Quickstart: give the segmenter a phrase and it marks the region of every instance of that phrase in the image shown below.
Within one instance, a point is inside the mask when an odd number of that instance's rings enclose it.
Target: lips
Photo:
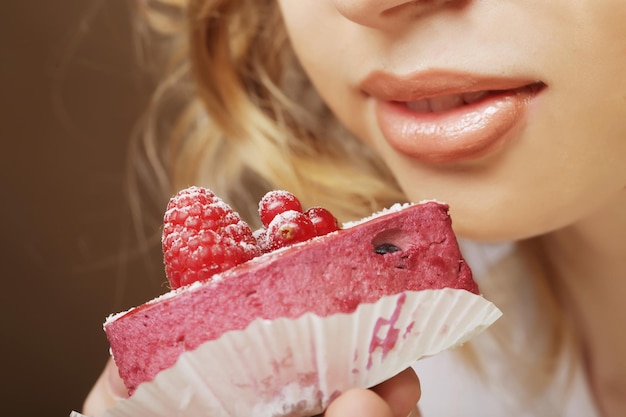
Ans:
[[[383,136],[394,149],[408,156],[427,163],[451,163],[478,158],[501,147],[510,139],[510,133],[525,120],[529,104],[546,85],[535,80],[489,77],[447,72],[433,71],[399,76],[383,72],[376,72],[367,77],[360,86],[361,90],[374,100],[377,121]]]

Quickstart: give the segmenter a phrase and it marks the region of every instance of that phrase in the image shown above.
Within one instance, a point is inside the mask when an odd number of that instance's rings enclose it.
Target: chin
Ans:
[[[458,218],[455,220],[454,214],[451,214],[453,221],[453,228],[456,234],[461,238],[478,242],[488,243],[509,242],[519,241],[541,235],[541,232],[533,233],[529,234],[527,229],[499,228],[492,225],[488,225],[481,227],[478,223],[473,221],[465,222]]]
[[[500,242],[508,242],[517,241],[540,235],[540,232],[528,234],[528,229],[520,227],[515,228],[510,225],[505,226],[491,216],[480,215],[476,216],[467,215],[451,208],[450,212],[453,223],[453,228],[456,234],[461,238],[481,242],[493,243]]]
[[[459,198],[452,195],[440,195],[433,198],[436,200],[448,204],[452,221],[452,226],[458,237],[475,241],[492,243],[518,241],[542,235],[564,226],[563,219],[557,213],[553,215],[545,211],[537,210],[537,205],[529,204],[525,207],[524,202],[515,201],[511,202],[488,203],[489,199],[469,199]],[[425,196],[418,196],[411,201],[421,201],[428,198]]]

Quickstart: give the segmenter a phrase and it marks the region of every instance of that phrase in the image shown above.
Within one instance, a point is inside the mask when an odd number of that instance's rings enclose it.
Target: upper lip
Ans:
[[[373,71],[359,84],[359,88],[368,95],[380,100],[386,101],[409,102],[441,96],[455,94],[461,94],[485,91],[498,91],[511,90],[539,83],[539,81],[533,79],[514,77],[501,77],[440,70],[429,70],[400,75],[382,71]]]

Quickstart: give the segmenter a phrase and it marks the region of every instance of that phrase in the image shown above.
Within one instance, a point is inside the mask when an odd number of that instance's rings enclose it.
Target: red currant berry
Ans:
[[[287,191],[281,190],[274,190],[267,193],[259,202],[259,215],[264,226],[268,226],[275,216],[286,211],[291,210],[302,212],[302,205],[295,195]]]
[[[278,249],[296,243],[305,241],[316,236],[315,228],[310,220],[304,213],[292,210],[288,210],[275,216],[268,226],[266,236],[268,244],[271,250]]]
[[[305,215],[310,219],[314,226],[316,231],[316,235],[320,236],[339,230],[339,225],[337,220],[333,214],[328,210],[322,207],[313,207],[306,210]]]

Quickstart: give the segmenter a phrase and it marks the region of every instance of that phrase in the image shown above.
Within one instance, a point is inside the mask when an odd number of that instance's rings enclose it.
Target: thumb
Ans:
[[[118,373],[118,369],[112,359],[109,359],[104,370],[88,395],[83,406],[83,413],[90,416],[94,416],[102,414],[106,410],[114,406],[120,400],[128,397],[128,392]]]

